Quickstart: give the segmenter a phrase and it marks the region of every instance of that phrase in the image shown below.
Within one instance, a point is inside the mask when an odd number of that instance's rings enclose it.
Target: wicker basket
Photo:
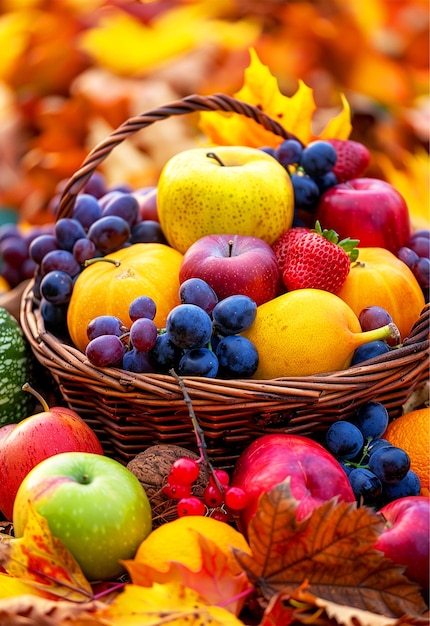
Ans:
[[[318,439],[333,421],[351,416],[357,405],[369,400],[383,401],[392,419],[401,414],[402,406],[415,388],[428,380],[429,362],[429,309],[427,305],[403,346],[384,355],[343,371],[308,377],[281,378],[274,380],[228,380],[188,377],[184,379],[197,418],[204,432],[209,456],[218,467],[231,467],[242,450],[256,437],[265,433],[297,433]],[[23,293],[20,323],[38,361],[49,370],[65,402],[83,417],[99,436],[106,453],[125,464],[148,446],[158,443],[171,443],[195,449],[195,438],[181,388],[172,376],[160,374],[135,374],[114,368],[95,368],[88,363],[83,353],[46,330],[33,290],[32,281]],[[81,167],[66,184],[56,219],[71,215],[75,199],[95,170],[115,147],[133,133],[159,120],[196,111],[213,111],[235,112],[250,118],[283,138],[292,137],[281,126],[256,108],[223,94],[210,96],[191,96],[128,120],[91,151]]]

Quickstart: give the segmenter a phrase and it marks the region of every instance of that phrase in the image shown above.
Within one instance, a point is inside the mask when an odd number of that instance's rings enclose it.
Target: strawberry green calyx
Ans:
[[[360,242],[358,239],[352,239],[348,237],[340,241],[339,240],[339,236],[337,232],[333,230],[326,229],[322,229],[319,221],[316,221],[314,230],[312,231],[317,233],[323,237],[328,241],[337,245],[343,249],[348,256],[351,263],[355,262],[358,258],[359,254],[359,250],[357,247]]]

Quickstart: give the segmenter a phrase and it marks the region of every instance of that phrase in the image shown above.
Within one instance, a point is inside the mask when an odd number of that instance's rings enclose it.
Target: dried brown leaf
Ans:
[[[357,508],[356,503],[338,502],[334,498],[317,508],[305,519],[298,522],[295,512],[298,502],[292,497],[289,478],[261,497],[257,512],[249,527],[249,541],[252,551],[252,556],[235,550],[236,557],[250,579],[267,599],[280,592],[292,594],[307,580],[311,594],[327,601],[394,618],[404,615],[420,615],[427,609],[417,585],[408,580],[402,573],[403,569],[385,557],[372,546],[384,527],[380,517],[367,507]]]

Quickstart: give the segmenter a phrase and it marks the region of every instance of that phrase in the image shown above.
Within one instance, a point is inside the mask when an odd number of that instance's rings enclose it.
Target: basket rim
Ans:
[[[233,400],[246,402],[261,401],[275,402],[299,400],[313,402],[329,392],[335,396],[353,388],[360,389],[372,384],[383,387],[389,385],[391,378],[395,378],[399,369],[404,369],[404,379],[412,380],[429,367],[430,342],[428,336],[430,305],[426,304],[408,338],[407,345],[392,350],[388,353],[342,370],[303,377],[283,377],[268,380],[254,379],[228,379],[187,376],[182,377],[188,390],[201,397],[218,402]],[[112,367],[98,368],[89,363],[84,353],[47,330],[33,293],[34,278],[26,287],[22,296],[20,318],[22,329],[38,359],[51,370],[66,379],[74,380],[78,379],[102,390],[109,386],[111,394],[155,394],[167,402],[183,397],[177,382],[170,373],[135,373]]]

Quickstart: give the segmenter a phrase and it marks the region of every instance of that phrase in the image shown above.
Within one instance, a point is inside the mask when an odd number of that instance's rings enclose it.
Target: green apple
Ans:
[[[133,558],[138,547],[152,530],[152,516],[150,504],[141,483],[128,469],[113,459],[93,453],[79,452],[64,452],[43,460],[28,473],[19,487],[14,504],[13,519],[15,537],[21,537],[24,532],[30,503],[39,514],[47,519],[51,532],[69,549],[88,580],[113,580],[125,571],[120,560]]]
[[[166,163],[160,175],[157,194],[158,217],[164,234],[170,246],[183,253],[196,241],[206,235],[227,233],[258,237],[271,245],[283,232],[291,227],[294,210],[293,190],[289,175],[279,162],[262,150],[243,146],[219,146],[211,148],[194,148],[180,152]]]

